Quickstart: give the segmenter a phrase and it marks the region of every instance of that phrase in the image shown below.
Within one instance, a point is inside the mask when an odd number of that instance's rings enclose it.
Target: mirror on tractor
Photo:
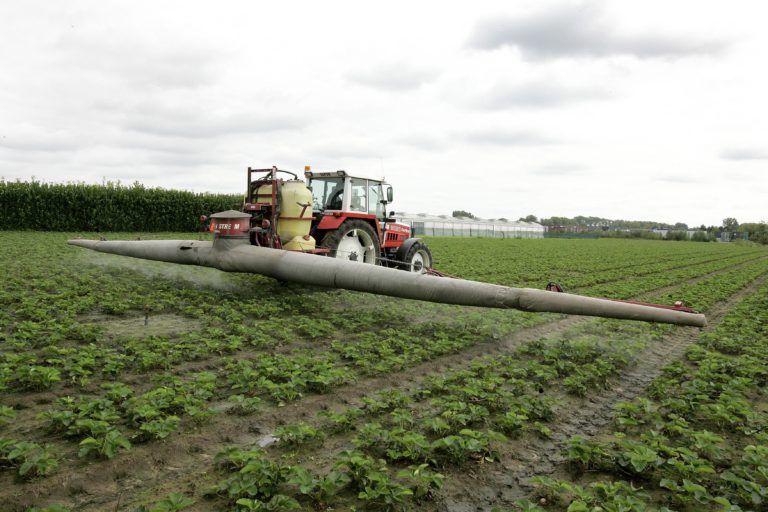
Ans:
[[[388,185],[386,191],[387,202],[392,202],[393,200],[393,191],[392,186]]]

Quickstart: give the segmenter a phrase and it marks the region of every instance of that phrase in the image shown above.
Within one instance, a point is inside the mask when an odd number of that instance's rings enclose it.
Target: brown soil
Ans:
[[[118,318],[110,315],[99,314],[85,315],[78,319],[83,323],[91,323],[103,328],[108,337],[112,338],[125,337],[167,336],[171,337],[184,332],[196,331],[201,328],[201,324],[197,320],[173,314],[150,314],[146,318],[143,313],[135,313]]]

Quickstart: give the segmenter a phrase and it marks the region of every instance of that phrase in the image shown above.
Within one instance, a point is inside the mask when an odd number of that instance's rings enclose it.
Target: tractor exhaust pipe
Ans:
[[[144,259],[216,268],[228,272],[254,273],[281,280],[301,284],[366,292],[381,295],[440,303],[495,308],[511,308],[531,312],[549,312],[675,324],[702,327],[706,326],[706,316],[679,310],[658,308],[624,302],[525,288],[514,288],[460,279],[442,278],[340,259],[250,245],[247,239],[218,237],[213,242],[201,241],[114,241],[70,240],[69,244],[102,252]]]

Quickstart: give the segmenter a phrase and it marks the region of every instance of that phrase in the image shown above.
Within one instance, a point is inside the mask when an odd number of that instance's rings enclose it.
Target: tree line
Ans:
[[[662,238],[649,232],[653,230],[668,230],[666,239],[688,239],[687,231],[692,230],[700,232],[693,235],[691,239],[701,241],[712,240],[722,232],[736,234],[734,238],[743,238],[748,236],[749,240],[768,245],[768,225],[765,221],[740,224],[736,218],[730,217],[723,219],[722,224],[718,226],[710,225],[690,226],[684,222],[668,223],[653,221],[637,221],[618,219],[610,219],[593,216],[576,216],[571,218],[554,216],[540,219],[533,214],[518,218],[518,221],[538,223],[548,227],[552,231],[557,231],[559,227],[565,230],[572,228],[580,228],[580,231],[603,232],[608,236],[609,232],[628,231],[627,236],[647,238]],[[454,210],[452,216],[474,219],[478,217],[467,211],[461,210]]]

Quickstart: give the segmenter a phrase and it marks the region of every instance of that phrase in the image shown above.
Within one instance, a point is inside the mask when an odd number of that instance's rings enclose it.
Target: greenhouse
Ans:
[[[518,221],[511,221],[500,219],[483,219],[462,217],[438,216],[433,216],[426,214],[411,214],[403,212],[396,212],[397,221],[412,226],[412,236],[445,236],[468,237],[513,238],[544,238],[545,227],[538,223]]]

